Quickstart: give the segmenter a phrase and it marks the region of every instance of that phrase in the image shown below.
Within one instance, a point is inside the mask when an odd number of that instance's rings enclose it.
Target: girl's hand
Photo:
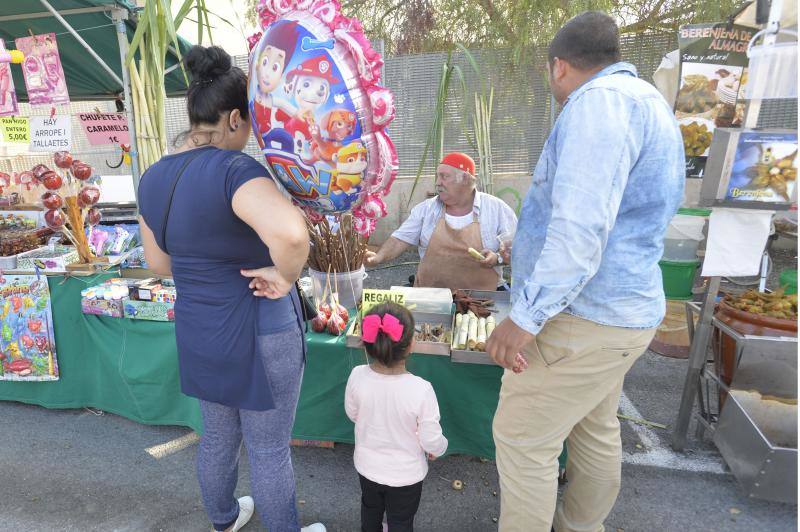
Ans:
[[[244,277],[251,278],[249,287],[254,290],[253,295],[257,297],[265,297],[271,299],[278,299],[287,295],[291,292],[294,284],[284,278],[280,272],[274,266],[251,270],[242,270],[241,273]]]
[[[436,456],[430,453],[426,453],[429,461],[434,461],[438,458]]]

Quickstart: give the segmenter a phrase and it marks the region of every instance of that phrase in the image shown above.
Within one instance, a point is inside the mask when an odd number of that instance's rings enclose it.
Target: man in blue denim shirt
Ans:
[[[615,502],[620,485],[621,449],[619,426],[616,415],[625,374],[648,346],[666,310],[659,266],[664,233],[682,198],[684,178],[683,142],[671,109],[654,87],[638,79],[634,66],[620,62],[617,24],[605,14],[589,11],[572,19],[558,33],[549,48],[549,80],[552,92],[563,108],[534,171],[532,186],[524,202],[513,247],[512,309],[510,317],[497,326],[486,347],[495,362],[510,370],[519,352],[528,359],[529,368],[519,375],[506,370],[493,427],[501,485],[500,531],[549,531],[553,521],[556,530],[603,531],[603,522]],[[568,487],[557,509],[557,459],[565,438],[568,442]]]

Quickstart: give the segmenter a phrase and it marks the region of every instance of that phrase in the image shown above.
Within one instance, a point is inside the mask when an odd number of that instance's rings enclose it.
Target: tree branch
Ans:
[[[478,4],[483,8],[489,19],[505,36],[508,43],[513,45],[517,39],[517,35],[514,29],[504,17],[497,10],[492,0],[478,0]]]

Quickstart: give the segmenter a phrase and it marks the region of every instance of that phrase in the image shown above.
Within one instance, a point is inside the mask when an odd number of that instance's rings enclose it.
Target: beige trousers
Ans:
[[[505,371],[493,427],[501,491],[501,514],[499,522],[501,532],[549,532],[552,524],[556,531],[602,532],[604,521],[615,503],[621,482],[621,451],[620,428],[616,415],[625,374],[646,349],[655,333],[655,329],[634,329],[606,326],[562,313],[549,321],[531,344],[524,349],[529,363],[528,369],[521,374]],[[566,439],[568,448],[567,472],[568,484],[557,509],[558,456]]]

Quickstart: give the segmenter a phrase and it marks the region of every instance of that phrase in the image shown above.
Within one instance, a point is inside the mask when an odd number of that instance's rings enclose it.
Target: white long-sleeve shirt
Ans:
[[[376,483],[396,487],[412,485],[424,480],[428,470],[426,452],[439,457],[446,451],[448,443],[442,432],[438,404],[434,390],[429,382],[411,374],[386,375],[375,372],[369,365],[360,365],[353,369],[347,383],[345,395],[345,409],[348,416],[355,424],[355,445],[354,462],[356,470],[363,476]]]

